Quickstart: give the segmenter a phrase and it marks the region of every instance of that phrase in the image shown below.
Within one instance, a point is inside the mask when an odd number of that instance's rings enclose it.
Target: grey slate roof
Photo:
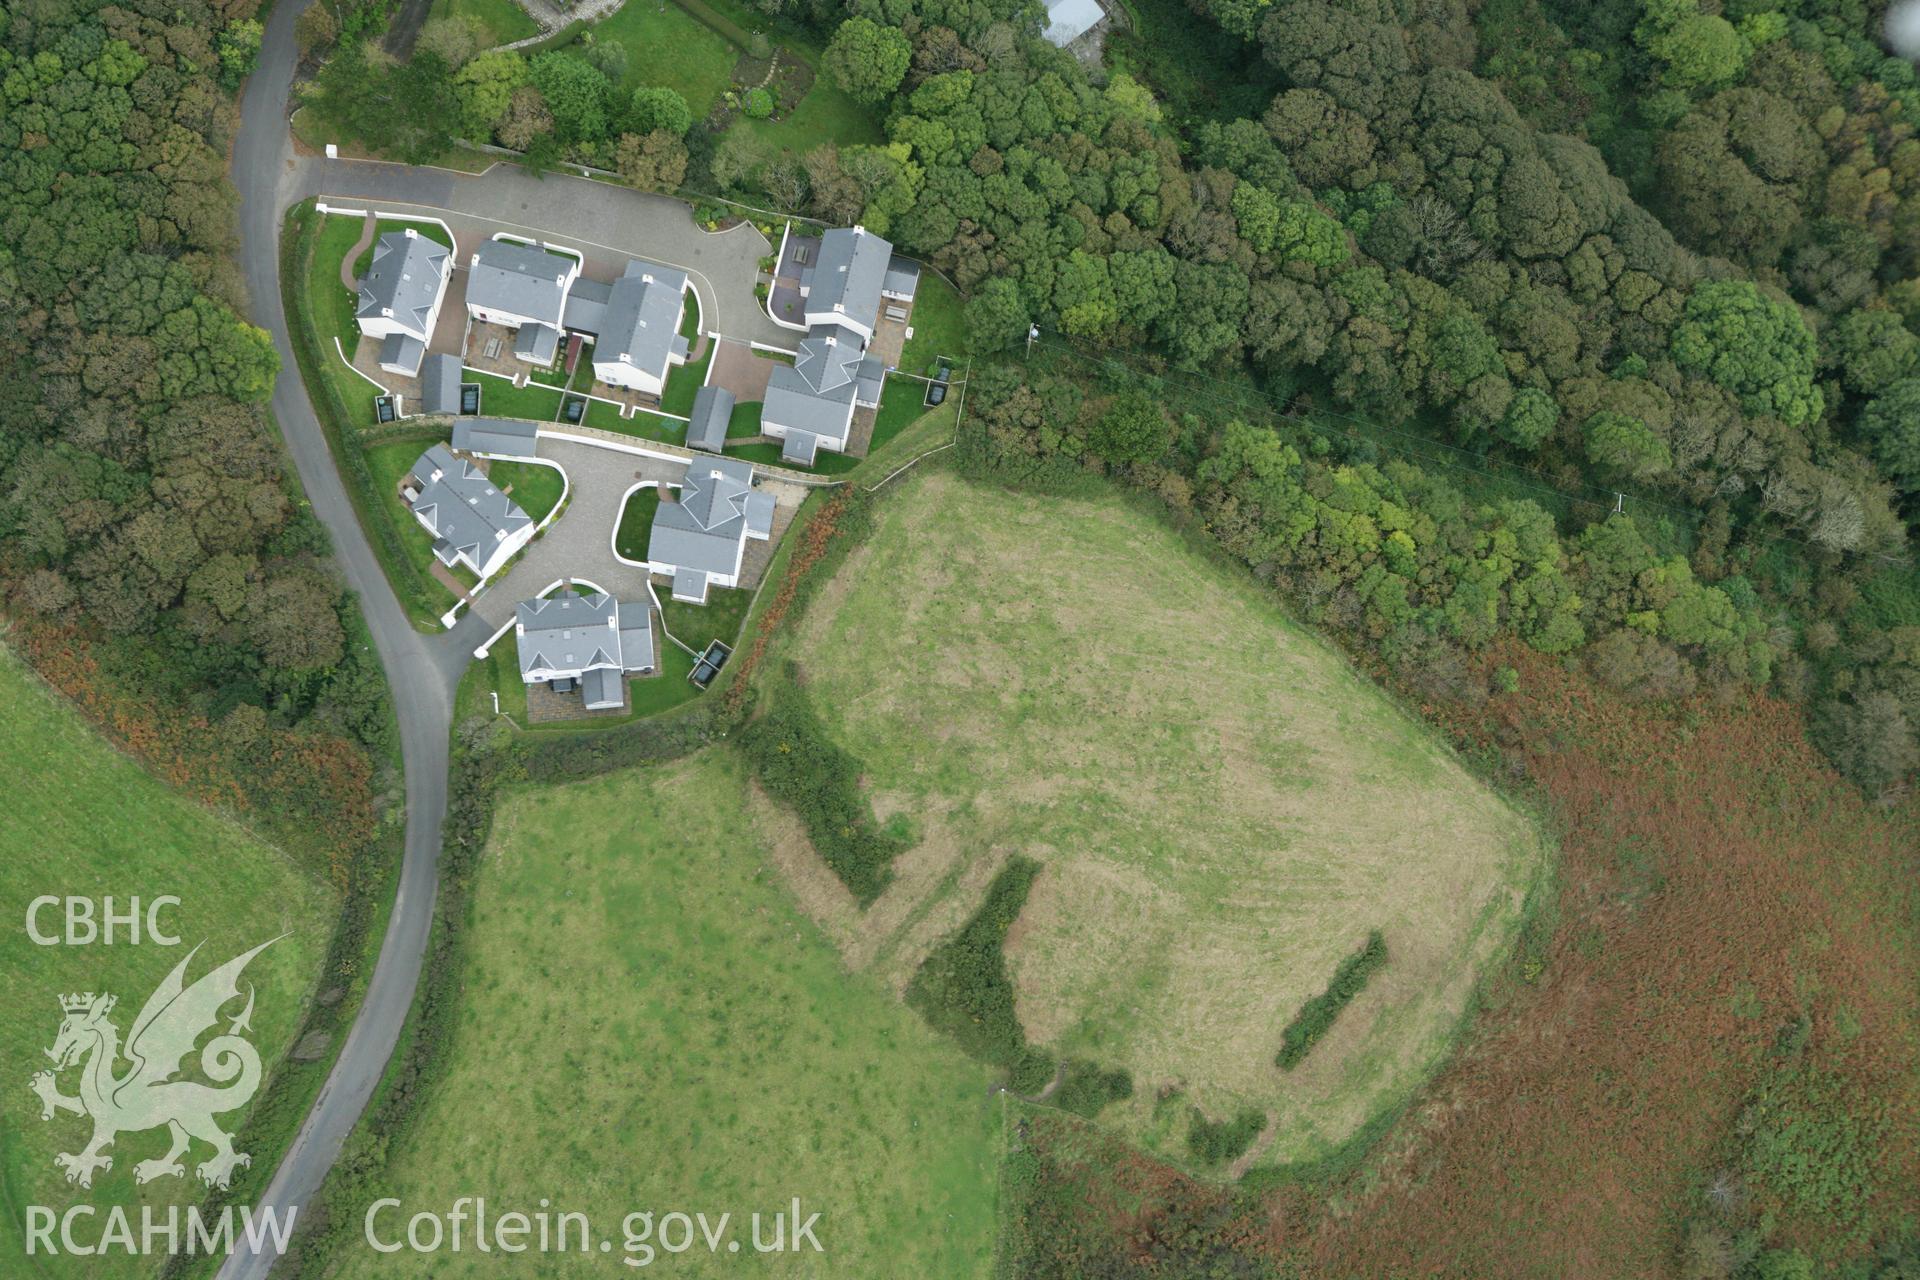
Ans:
[[[683,480],[679,501],[660,501],[650,531],[649,560],[656,564],[731,575],[740,561],[743,542],[750,535],[764,537],[771,533],[773,495],[751,488],[752,465],[736,459],[698,457],[691,462]]]
[[[919,264],[909,259],[896,255],[890,259],[884,276],[882,289],[884,293],[899,295],[911,301],[916,292],[920,271]]]
[[[419,492],[412,509],[435,536],[434,553],[447,565],[463,557],[476,567],[485,564],[503,534],[511,536],[532,523],[526,513],[498,490],[478,467],[468,460],[455,458],[446,445],[434,444],[415,463],[410,474]]]
[[[782,460],[810,466],[814,463],[820,443],[820,437],[811,432],[802,430],[789,430],[783,440]]]
[[[622,673],[611,669],[601,668],[586,672],[580,679],[580,683],[584,707],[588,710],[610,710],[624,706],[624,692],[622,688]]]
[[[446,247],[412,230],[386,232],[376,241],[369,269],[360,281],[356,317],[363,320],[391,317],[422,342],[430,337],[428,326],[430,313],[441,292],[451,253]]]
[[[687,277],[683,271],[644,261],[630,260],[622,276],[613,283],[605,309],[604,326],[597,334],[595,360],[612,362],[664,376],[670,353],[674,352]]]
[[[881,290],[894,247],[882,237],[857,227],[829,229],[822,234],[819,253],[810,280],[806,308],[809,313],[836,310],[870,329],[877,318]]]
[[[576,676],[600,666],[621,670],[620,637],[618,626],[618,601],[607,595],[580,596],[566,590],[545,598],[520,602],[515,606],[520,667],[523,679],[535,679],[530,673],[540,671]]]
[[[863,358],[864,342],[856,332],[839,326],[822,324],[814,326],[802,341],[794,366],[795,371],[817,392],[830,392],[853,379]]]
[[[412,377],[418,370],[425,351],[424,344],[418,339],[405,334],[395,333],[387,336],[382,343],[380,361],[383,368]]]
[[[550,364],[557,354],[559,335],[558,330],[542,323],[523,324],[516,332],[514,350],[517,357],[536,364]]]
[[[705,604],[709,580],[707,574],[697,569],[687,568],[678,568],[673,575],[672,594],[675,599]]]
[[[778,365],[772,370],[763,403],[761,424],[809,432],[835,444],[844,443],[848,435],[856,384],[847,380],[826,394],[817,393],[793,366]]]
[[[624,672],[651,671],[655,665],[650,602],[621,602],[606,594],[583,596],[567,591],[544,598],[520,602],[515,613],[521,675],[527,682],[558,677],[580,677],[602,669],[616,676]]]
[[[535,458],[538,423],[528,420],[475,417],[464,417],[454,423],[452,434],[452,449],[465,453],[480,453],[511,458]]]
[[[883,390],[886,367],[877,357],[868,356],[861,361],[856,372],[856,402],[865,405],[878,405]]]
[[[733,393],[724,387],[710,383],[700,388],[693,401],[686,440],[689,447],[715,453],[723,452],[735,397]]]
[[[627,671],[651,672],[656,665],[652,622],[652,611],[650,602],[627,601],[620,604],[618,620],[623,667]]]
[[[577,278],[568,294],[563,313],[563,327],[596,336],[602,331],[611,288],[608,283]]]
[[[538,248],[508,241],[488,240],[475,252],[466,287],[466,301],[471,305],[533,318],[557,326],[561,323],[566,295],[564,284],[573,261]]]
[[[460,388],[463,369],[459,357],[448,353],[439,353],[426,357],[420,373],[422,412],[430,414],[458,414],[460,410]],[[459,432],[456,426],[455,434],[456,448],[462,447],[458,444]]]

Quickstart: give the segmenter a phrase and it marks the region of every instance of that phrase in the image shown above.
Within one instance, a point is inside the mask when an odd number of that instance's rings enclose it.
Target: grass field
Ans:
[[[185,1176],[135,1185],[134,1165],[166,1154],[165,1130],[123,1133],[108,1151],[114,1162],[86,1191],[66,1183],[53,1156],[82,1150],[91,1129],[87,1120],[64,1112],[44,1123],[27,1080],[50,1065],[42,1051],[54,1044],[63,1017],[58,997],[67,992],[110,992],[119,1000],[109,1019],[124,1037],[148,996],[196,944],[205,943],[187,972],[189,982],[262,942],[286,934],[250,963],[242,980],[257,990],[251,1039],[269,1073],[283,1056],[308,1000],[334,925],[338,902],[333,891],[236,825],[177,796],[94,734],[80,717],[50,693],[4,647],[0,652],[0,757],[8,762],[8,798],[0,814],[0,903],[10,925],[0,933],[0,960],[10,978],[0,991],[0,1075],[7,1099],[0,1112],[0,1270],[8,1276],[105,1278],[154,1274],[153,1263],[115,1253],[103,1258],[24,1258],[23,1206],[42,1204],[62,1214],[70,1204],[126,1205],[139,1223],[137,1206],[199,1203],[202,1190],[193,1170],[212,1150],[197,1142],[187,1159]],[[148,900],[168,893],[182,900],[162,917],[181,945],[44,946],[32,943],[24,927],[30,901],[42,895]],[[57,1078],[62,1093],[76,1094],[80,1070],[70,1067]],[[56,908],[40,915],[42,931],[61,931]],[[245,1115],[237,1111],[218,1118],[231,1133]],[[277,1161],[278,1151],[253,1151],[255,1165]]]
[[[792,111],[777,119],[755,120],[742,116],[729,130],[729,136],[743,136],[753,142],[759,155],[771,160],[787,149],[798,155],[829,141],[843,145],[881,144],[885,139],[880,116],[836,87],[831,81],[821,76]]]
[[[594,39],[619,41],[627,50],[628,62],[621,90],[627,94],[642,86],[664,85],[681,93],[699,119],[704,119],[732,86],[735,66],[744,51],[677,3],[627,4],[592,27]],[[752,140],[763,158],[771,159],[787,148],[798,154],[828,140],[848,144],[883,142],[879,118],[824,78],[816,80],[797,106],[779,120],[737,119],[727,132]],[[796,45],[790,34],[777,41],[784,58],[817,63],[818,49]],[[742,11],[738,17],[749,26],[764,26],[765,16]],[[722,24],[732,22],[723,12]]]
[[[481,370],[469,368],[463,377],[480,385],[480,412],[487,415],[553,422],[557,417],[565,395],[559,388],[531,380],[525,386],[515,387],[510,379]]]
[[[844,746],[864,762],[880,819],[906,814],[921,842],[895,864],[896,883],[857,920],[823,880],[801,892],[856,967],[903,985],[929,950],[973,910],[998,864],[1021,851],[1046,865],[1007,944],[1020,1019],[1032,1041],[1131,1070],[1135,1098],[1103,1116],[1156,1151],[1179,1152],[1192,1104],[1218,1120],[1255,1105],[1275,1119],[1267,1160],[1319,1156],[1407,1094],[1443,1055],[1483,965],[1505,950],[1542,857],[1532,826],[1471,777],[1438,742],[1234,572],[1208,564],[1160,522],[1122,504],[1018,496],[937,473],[909,479],[879,510],[876,530],[811,607],[793,646],[812,699]],[[1274,1063],[1283,1026],[1373,928],[1383,931],[1391,959],[1302,1064],[1283,1076]]]
[[[539,27],[521,5],[512,0],[433,0],[429,16],[436,19],[458,16],[470,16],[476,19],[490,36],[489,44],[503,44],[537,35]]]
[[[621,1257],[621,1217],[636,1210],[730,1213],[742,1253],[694,1251],[656,1259],[673,1276],[921,1276],[957,1280],[989,1274],[995,1228],[1002,1103],[987,1094],[987,1074],[930,1033],[877,982],[844,972],[833,948],[798,912],[764,863],[765,841],[749,823],[744,769],[732,753],[710,752],[687,761],[504,797],[474,891],[462,984],[464,1007],[445,1070],[390,1168],[390,1193],[411,1211],[484,1194],[491,1212],[535,1208],[543,1196],[586,1215]],[[472,1253],[378,1255],[354,1230],[331,1277],[496,1276],[499,1260]],[[751,1253],[746,1216],[787,1207],[794,1196],[822,1215],[815,1232],[825,1252],[779,1257]],[[624,1271],[602,1254],[521,1256],[514,1274],[604,1276]]]
[[[675,4],[626,4],[591,28],[595,40],[620,42],[627,51],[627,70],[620,89],[627,94],[640,87],[666,86],[680,93],[693,110],[697,122],[705,117],[721,93],[730,85],[732,69],[740,54],[729,42]]]

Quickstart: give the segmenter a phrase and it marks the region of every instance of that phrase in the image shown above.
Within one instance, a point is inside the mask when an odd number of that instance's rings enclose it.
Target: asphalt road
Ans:
[[[241,260],[252,302],[252,320],[271,334],[282,361],[271,404],[312,508],[331,535],[335,557],[349,589],[356,593],[390,683],[401,733],[407,806],[404,858],[394,910],[356,1021],[311,1111],[259,1204],[280,1209],[309,1203],[360,1117],[398,1041],[422,968],[437,886],[436,867],[447,800],[448,750],[454,691],[469,654],[452,634],[430,637],[415,632],[393,594],[363,534],[298,374],[279,300],[278,249],[281,213],[300,194],[287,123],[287,98],[295,67],[294,22],[310,0],[283,0],[271,10],[258,68],[246,87],[230,175],[240,194]],[[220,1280],[261,1280],[278,1255],[241,1248],[220,1268]]]

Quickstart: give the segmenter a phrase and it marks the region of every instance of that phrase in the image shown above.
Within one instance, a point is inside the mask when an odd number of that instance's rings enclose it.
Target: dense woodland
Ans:
[[[305,511],[264,406],[278,363],[267,334],[243,321],[232,190],[224,170],[236,113],[231,95],[259,43],[254,2],[29,0],[0,12],[0,337],[0,583],[18,644],[63,688],[179,783],[258,815],[278,836],[329,861],[344,883],[352,856],[375,832],[392,736],[382,676],[330,566],[324,532]]]

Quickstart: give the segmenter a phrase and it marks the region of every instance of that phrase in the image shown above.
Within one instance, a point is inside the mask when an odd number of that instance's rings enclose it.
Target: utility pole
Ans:
[[[1616,505],[1614,509],[1614,514],[1624,514],[1624,494],[1616,491]]]
[[[1026,355],[1030,358],[1031,349],[1039,334],[1040,330],[1038,324],[1030,324],[1026,342]]]

